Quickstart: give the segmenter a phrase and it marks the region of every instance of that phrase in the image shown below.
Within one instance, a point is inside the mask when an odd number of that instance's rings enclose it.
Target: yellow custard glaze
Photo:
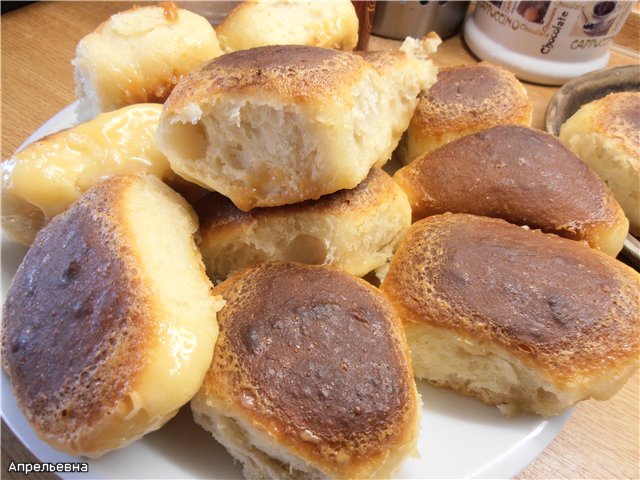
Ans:
[[[31,144],[2,163],[2,224],[8,234],[21,243],[30,244],[39,229],[54,216],[62,212],[84,192],[102,179],[113,175],[138,172],[150,173],[162,179],[171,172],[167,159],[157,149],[155,136],[162,108],[162,104],[138,104],[99,115],[91,121],[48,136]]]
[[[218,334],[217,315],[225,303],[222,298],[211,294],[211,285],[205,274],[200,254],[192,238],[199,226],[194,212],[189,214],[182,205],[165,201],[156,183],[147,181],[145,188],[130,189],[127,193],[126,208],[129,212],[122,216],[122,225],[129,233],[131,251],[142,253],[137,256],[137,270],[152,300],[147,308],[156,316],[155,325],[144,349],[144,363],[136,376],[129,379],[128,390],[110,414],[102,417],[82,438],[81,442],[63,449],[72,453],[95,457],[115,448],[119,448],[164,425],[198,390],[211,363]],[[132,351],[132,362],[136,355]]]

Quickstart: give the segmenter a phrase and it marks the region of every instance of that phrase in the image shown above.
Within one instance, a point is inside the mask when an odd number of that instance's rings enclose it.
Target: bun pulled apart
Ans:
[[[522,228],[498,219],[461,214],[446,214],[429,217],[414,224],[394,256],[381,288],[403,319],[416,376],[498,406],[504,414],[532,412],[546,416],[556,415],[577,402],[589,398],[605,400],[617,392],[637,369],[640,343],[640,307],[638,300],[640,277],[634,270],[606,255],[580,243]]]
[[[210,364],[217,334],[216,313],[223,303],[214,297],[193,237],[197,229],[197,219],[189,204],[154,176],[129,175],[108,178],[90,190],[68,210],[54,219],[40,232],[14,277],[4,305],[2,329],[3,365],[9,376],[18,405],[38,435],[51,445],[70,454],[97,457],[110,450],[121,447],[162,426],[196,393]]]
[[[228,197],[240,209],[246,211],[258,206],[276,206],[310,200],[343,189],[355,188],[367,175],[373,164],[382,165],[388,160],[411,116],[419,93],[435,81],[435,68],[424,52],[434,51],[439,39],[429,38],[398,54],[396,66],[405,72],[404,76],[383,75],[360,56],[345,52],[309,46],[269,46],[234,52],[220,57],[190,73],[180,82],[165,104],[158,132],[158,145],[168,158],[174,171],[186,179]]]
[[[191,402],[196,422],[212,433],[243,466],[246,478],[316,479],[323,478],[389,478],[415,446],[419,416],[419,399],[413,378],[402,327],[393,309],[375,287],[342,271],[330,267],[280,263],[263,263],[245,270],[215,288],[214,293],[225,299],[226,305],[219,315],[220,331],[212,364],[201,389]]]

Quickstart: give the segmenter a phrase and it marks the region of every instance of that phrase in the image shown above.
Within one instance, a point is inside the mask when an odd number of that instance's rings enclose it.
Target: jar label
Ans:
[[[633,2],[614,1],[567,2],[559,1],[482,1],[477,4],[474,19],[480,29],[507,49],[532,56],[557,61],[577,62],[593,59],[605,54],[608,47],[619,32],[632,8]]]

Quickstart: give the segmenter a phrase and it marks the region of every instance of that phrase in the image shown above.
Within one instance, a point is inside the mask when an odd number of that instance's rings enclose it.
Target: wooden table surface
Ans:
[[[78,41],[114,12],[126,9],[129,3],[101,2],[70,2],[52,3],[45,2],[25,7],[2,16],[2,117],[2,158],[8,157],[40,125],[74,100],[73,72],[70,63]],[[543,453],[515,478],[521,479],[576,478],[602,479],[619,478],[640,478],[639,376],[637,372],[622,390],[612,399],[606,402],[588,401],[579,404],[561,432]],[[12,475],[7,472],[7,466],[11,459],[21,462],[36,460],[3,423],[2,436],[2,470],[0,478],[25,479],[23,474]],[[435,57],[437,65],[452,65],[477,61],[464,46],[460,38],[454,37],[443,44]],[[534,127],[542,128],[545,106],[557,88],[525,84],[534,105]],[[638,63],[638,58],[614,48],[610,65]],[[393,48],[399,43],[372,37],[370,48]],[[32,473],[28,478],[37,479],[55,478],[51,475]]]

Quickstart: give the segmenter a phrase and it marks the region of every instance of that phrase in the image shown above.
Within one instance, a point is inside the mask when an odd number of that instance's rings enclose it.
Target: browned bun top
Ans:
[[[406,53],[400,50],[383,50],[379,51],[357,51],[353,53],[358,55],[368,62],[372,66],[381,74],[386,74],[409,60],[409,58]]]
[[[512,73],[502,68],[486,62],[482,62],[478,64],[439,68],[437,81],[427,92],[423,92],[411,122],[411,129],[421,131],[425,135],[441,134],[453,131],[511,123],[522,123],[531,117],[532,107],[522,86]]]
[[[597,113],[594,117],[594,125],[597,130],[612,136],[622,138],[627,146],[630,154],[640,157],[640,92],[622,92],[611,94],[598,101],[599,108]]]
[[[218,316],[220,331],[211,368],[206,376],[203,388],[206,396],[230,403],[261,430],[266,430],[280,445],[288,447],[309,461],[319,463],[324,471],[356,474],[358,467],[384,457],[383,453],[405,436],[415,418],[416,401],[407,348],[399,321],[390,305],[374,287],[340,270],[328,267],[281,263],[263,263],[237,274],[214,289],[227,303]]]
[[[198,103],[217,96],[236,92],[275,95],[280,99],[297,100],[307,98],[338,98],[349,93],[352,86],[360,81],[364,71],[371,68],[363,59],[356,55],[336,50],[309,46],[285,45],[259,47],[238,51],[221,56],[201,66],[190,73],[179,82],[165,105],[165,111],[171,111],[194,102]]]
[[[502,220],[461,214],[445,214],[427,218],[414,224],[393,259],[382,287],[405,322],[423,322],[452,330],[481,342],[495,342],[532,364],[545,369],[551,375],[568,382],[576,375],[604,368],[614,368],[622,362],[637,359],[640,335],[639,275],[627,266],[602,253],[576,242],[515,226]]]
[[[155,339],[146,302],[150,297],[144,289],[135,268],[134,254],[119,239],[124,235],[122,198],[137,176],[112,177],[89,191],[67,211],[54,218],[39,234],[16,273],[4,304],[2,338],[4,368],[10,376],[17,402],[37,431],[49,437],[56,437],[59,443],[71,443],[95,422],[109,414],[126,392],[128,384],[144,364],[145,345]]]
[[[397,172],[394,178],[408,195],[415,220],[431,215],[445,212],[464,213],[502,218],[512,223],[528,226],[574,239],[586,239],[590,229],[597,225],[614,225],[622,216],[621,208],[604,182],[556,138],[544,132],[526,127],[505,124],[463,137],[421,157]]]
[[[380,168],[373,167],[365,179],[355,189],[344,189],[331,194],[322,196],[316,200],[311,200],[277,207],[255,208],[247,212],[240,210],[227,198],[215,192],[211,192],[197,202],[195,209],[200,221],[200,231],[204,232],[228,226],[242,224],[266,217],[286,216],[295,213],[305,212],[335,216],[356,215],[361,212],[365,213],[388,201],[390,197],[395,196],[399,191],[398,187],[390,176]]]

